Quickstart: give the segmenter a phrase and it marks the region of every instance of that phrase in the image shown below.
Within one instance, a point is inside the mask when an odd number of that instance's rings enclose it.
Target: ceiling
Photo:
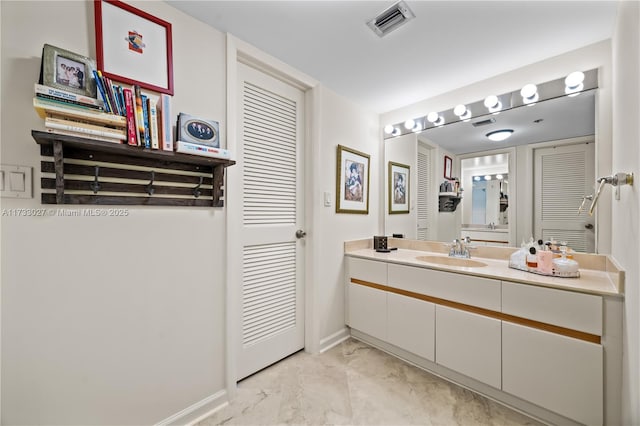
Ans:
[[[612,37],[616,11],[616,1],[425,1],[405,0],[417,17],[381,39],[367,27],[366,22],[395,2],[385,1],[212,1],[166,0],[171,5],[223,32],[228,32],[316,79],[331,90],[375,112],[382,113],[468,85],[535,62]]]

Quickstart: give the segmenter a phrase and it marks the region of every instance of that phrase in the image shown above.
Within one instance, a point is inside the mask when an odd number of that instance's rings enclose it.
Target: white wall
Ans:
[[[224,389],[224,255],[225,213],[224,209],[129,207],[128,218],[60,217],[2,217],[2,424],[153,424]],[[95,43],[92,2],[41,2],[1,1],[2,56],[1,147],[2,163],[34,167],[34,198],[29,200],[2,199],[2,209],[39,207],[39,148],[30,135],[31,129],[43,129],[43,123],[31,106],[34,84],[38,78],[42,45],[47,43],[95,58]],[[173,24],[173,62],[175,82],[174,113],[182,111],[219,120],[225,129],[225,71],[223,34],[179,12],[163,2],[138,2],[133,5]],[[197,67],[190,58],[200,57]]]
[[[640,138],[640,124],[638,120],[640,113],[640,4],[636,2],[620,2],[615,34],[613,40],[613,172],[632,172],[636,175],[634,186],[620,187],[620,200],[613,200],[613,223],[612,254],[626,272],[623,344],[624,348],[623,365],[623,394],[622,403],[623,425],[640,425],[640,270],[638,264],[640,249],[640,152],[638,145]],[[604,188],[604,196],[612,197],[612,188]]]
[[[343,243],[347,240],[371,238],[381,232],[382,205],[383,171],[382,146],[380,140],[378,115],[364,110],[352,102],[321,86],[318,92],[321,112],[319,131],[320,146],[313,149],[317,156],[314,160],[315,189],[313,196],[315,197],[314,224],[315,232],[309,237],[315,239],[314,246],[315,250],[314,257],[315,282],[313,286],[315,293],[317,312],[315,317],[319,324],[319,332],[321,343],[330,341],[332,336],[345,330]],[[335,212],[336,172],[336,163],[337,145],[342,145],[370,155],[370,176],[369,211],[368,215],[358,214],[339,214]],[[325,190],[332,194],[332,207],[320,207]]]

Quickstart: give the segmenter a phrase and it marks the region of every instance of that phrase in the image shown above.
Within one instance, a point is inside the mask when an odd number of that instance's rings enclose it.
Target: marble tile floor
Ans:
[[[255,374],[240,382],[236,398],[227,406],[200,422],[197,426],[230,425],[473,425],[541,425],[537,421],[454,384],[448,382],[357,340],[350,338],[323,354],[315,355],[299,352],[270,367]]]

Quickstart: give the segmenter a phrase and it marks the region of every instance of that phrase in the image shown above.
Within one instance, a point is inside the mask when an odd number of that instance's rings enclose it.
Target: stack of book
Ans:
[[[34,107],[40,116],[45,119],[45,126],[48,132],[58,134],[82,137],[115,143],[122,143],[127,139],[126,126],[126,118],[104,112],[104,104],[100,100],[36,83],[35,88]]]
[[[34,106],[39,115],[44,118],[47,131],[52,133],[89,138],[114,143],[124,143],[133,146],[170,151],[174,151],[171,111],[171,96],[164,94],[154,96],[143,93],[139,86],[125,87],[115,84],[98,71],[93,72],[100,99],[90,97],[36,83],[35,90]]]
[[[93,70],[97,88],[103,101],[106,111],[126,118],[127,126],[126,140],[129,145],[140,146],[151,149],[160,149],[173,152],[173,137],[171,125],[171,113],[170,96],[165,94],[156,97],[142,93],[140,86],[125,87],[115,84],[100,71]]]

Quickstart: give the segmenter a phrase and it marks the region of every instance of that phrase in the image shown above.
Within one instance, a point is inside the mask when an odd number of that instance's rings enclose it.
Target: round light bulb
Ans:
[[[455,107],[453,111],[456,116],[462,117],[467,111],[467,109],[465,105],[461,104]]]
[[[436,112],[430,112],[427,116],[427,120],[432,123],[434,123],[440,119],[439,114]]]
[[[539,97],[538,94],[537,90],[537,86],[534,84],[527,84],[522,88],[520,93],[522,97],[525,104],[529,104],[537,101]]]
[[[500,103],[498,97],[494,95],[490,95],[485,98],[484,103],[485,107],[489,109],[491,109],[496,108],[499,104]]]
[[[497,174],[496,177],[496,179],[501,180],[503,179],[503,175],[501,174]]]
[[[391,125],[386,125],[384,128],[385,135],[386,134],[392,134],[394,129],[395,128]]]
[[[481,179],[481,177],[479,176],[474,176],[474,181],[480,181]]]
[[[394,127],[392,132],[392,136],[397,136],[401,134],[401,132],[399,128],[395,127]]]
[[[484,178],[486,181],[489,181],[493,178],[489,175],[485,175]]]
[[[578,87],[583,83],[585,76],[583,72],[577,71],[568,75],[565,79],[565,84],[567,88],[574,89]]]
[[[409,119],[405,121],[404,126],[407,130],[412,130],[415,126],[415,122],[413,119]]]

